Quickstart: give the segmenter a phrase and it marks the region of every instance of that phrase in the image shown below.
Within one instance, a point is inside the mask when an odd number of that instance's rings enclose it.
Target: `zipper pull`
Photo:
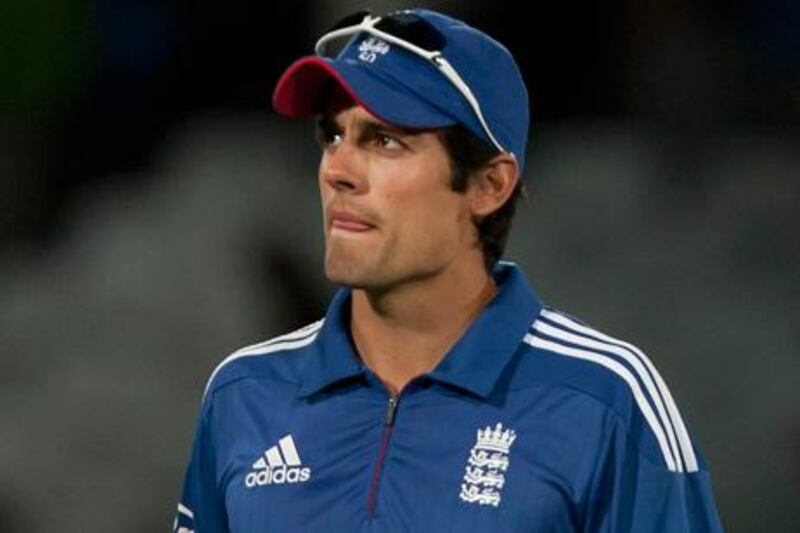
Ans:
[[[396,411],[399,400],[399,398],[395,396],[390,396],[388,402],[386,414],[385,425],[389,426],[393,425]]]

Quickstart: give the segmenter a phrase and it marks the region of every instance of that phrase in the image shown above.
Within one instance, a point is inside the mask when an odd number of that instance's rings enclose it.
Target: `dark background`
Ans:
[[[280,120],[268,106],[271,92],[284,67],[312,50],[315,38],[339,18],[368,4],[361,2],[211,2],[34,0],[3,6],[0,29],[0,531],[162,531],[171,526],[203,386],[214,366],[234,349],[303,325],[323,313],[332,289],[321,274],[322,237],[315,179],[318,154],[310,124]],[[507,256],[523,265],[541,296],[549,303],[641,346],[660,368],[710,464],[720,513],[728,531],[792,531],[800,527],[800,342],[800,248],[797,237],[800,186],[800,4],[789,0],[752,0],[722,5],[688,0],[545,3],[504,2],[371,2],[374,13],[421,4],[457,16],[495,36],[515,54],[531,93],[532,127],[526,177],[531,197],[518,213]]]

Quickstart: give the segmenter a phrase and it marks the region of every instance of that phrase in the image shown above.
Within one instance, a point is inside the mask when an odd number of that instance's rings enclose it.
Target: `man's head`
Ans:
[[[399,282],[403,276],[424,276],[453,262],[476,258],[489,269],[501,254],[520,187],[518,177],[524,163],[528,121],[528,95],[514,60],[504,47],[486,35],[454,19],[426,10],[409,10],[380,19],[357,17],[362,24],[325,35],[319,43],[342,33],[353,38],[336,58],[312,56],[299,60],[284,73],[273,95],[273,104],[280,113],[293,117],[322,115],[323,154],[320,166],[320,183],[326,215],[326,270],[332,280],[352,285],[386,282],[394,274]],[[360,232],[357,223],[331,228],[332,212],[342,216],[359,215],[375,227]],[[364,268],[370,261],[375,271],[365,278]],[[377,135],[382,135],[382,152],[376,150]],[[406,152],[385,150],[388,146],[404,147]],[[344,272],[347,264],[359,271]],[[369,242],[366,236],[383,237]],[[394,132],[394,142],[387,139]]]

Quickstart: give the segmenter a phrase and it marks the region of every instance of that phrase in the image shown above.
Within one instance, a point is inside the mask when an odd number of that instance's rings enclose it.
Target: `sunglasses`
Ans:
[[[441,52],[446,42],[445,36],[434,26],[424,19],[409,11],[399,11],[383,17],[373,17],[368,11],[362,11],[344,18],[321,37],[315,45],[315,53],[326,58],[327,44],[340,38],[365,32],[386,42],[403,48],[426,60],[441,72],[462,95],[469,104],[488,137],[497,149],[505,153],[509,153],[495,138],[485,120],[479,104],[470,88]]]

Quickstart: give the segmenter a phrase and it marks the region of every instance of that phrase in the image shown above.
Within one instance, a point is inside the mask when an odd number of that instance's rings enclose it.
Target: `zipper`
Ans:
[[[374,513],[376,502],[377,492],[380,475],[393,428],[397,408],[399,401],[399,396],[390,395],[386,411],[380,447],[372,477],[368,497],[368,514],[370,518],[374,518]]]
[[[395,414],[399,400],[399,396],[390,396],[388,400],[385,423],[386,426],[393,426]]]

